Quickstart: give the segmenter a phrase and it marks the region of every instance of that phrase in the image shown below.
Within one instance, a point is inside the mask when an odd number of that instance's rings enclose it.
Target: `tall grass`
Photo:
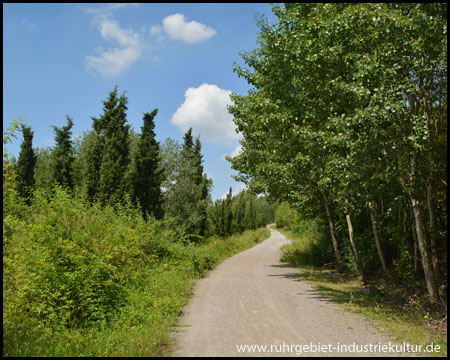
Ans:
[[[211,238],[199,244],[190,243],[181,231],[171,223],[152,219],[143,219],[139,210],[128,204],[114,208],[86,204],[83,200],[73,198],[58,188],[52,196],[37,193],[31,207],[24,207],[11,199],[4,200],[3,229],[3,356],[158,356],[167,354],[171,327],[175,324],[182,307],[186,304],[193,289],[193,279],[201,277],[225,257],[243,250],[268,237],[270,233],[266,228],[225,239]]]
[[[326,234],[323,224],[317,219],[309,221],[301,221],[293,228],[297,231],[280,230],[285,233],[288,233],[288,237],[294,240],[289,244],[282,246],[282,254],[281,261],[289,263],[296,266],[310,266],[319,267],[325,264],[329,264],[334,262],[333,252],[330,246],[330,241]]]

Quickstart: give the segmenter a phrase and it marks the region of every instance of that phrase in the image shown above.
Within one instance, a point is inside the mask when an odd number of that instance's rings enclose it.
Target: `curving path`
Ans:
[[[361,317],[355,314],[345,312],[336,304],[329,302],[305,282],[298,280],[297,275],[301,270],[279,262],[280,247],[290,241],[277,231],[270,229],[271,234],[270,238],[248,250],[228,258],[213,270],[203,279],[197,281],[192,299],[184,309],[177,328],[173,335],[174,349],[171,356],[299,356],[302,350],[302,356],[397,356],[401,354],[389,352],[369,352],[376,349],[374,345],[389,345],[389,339],[380,334]],[[338,351],[337,347],[343,344],[350,346],[347,352]],[[266,346],[250,349],[237,348],[246,345]],[[357,346],[368,352],[356,352]]]

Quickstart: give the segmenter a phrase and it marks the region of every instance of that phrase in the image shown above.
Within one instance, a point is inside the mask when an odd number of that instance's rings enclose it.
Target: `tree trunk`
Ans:
[[[416,227],[414,217],[411,224],[412,228],[411,227],[413,239],[414,259],[414,280],[417,280],[419,269],[420,256],[419,252],[417,236]]]
[[[429,215],[430,231],[430,239],[431,249],[432,265],[434,273],[435,281],[438,282],[440,277],[439,270],[439,264],[437,252],[436,233],[436,222],[435,218],[433,198],[431,181],[428,181],[427,186],[427,202]]]
[[[387,268],[386,263],[382,249],[381,244],[381,242],[379,234],[377,227],[376,220],[373,208],[373,206],[372,202],[369,202],[369,208],[372,225],[375,240],[378,253],[382,267],[384,273],[387,273]]]
[[[328,221],[332,240],[334,250],[338,266],[338,271],[341,272],[343,271],[343,267],[340,252],[338,246],[338,244],[335,230],[330,207],[326,196],[323,192],[322,195],[324,200],[324,204],[327,214]]]
[[[353,228],[350,214],[346,214],[346,218],[348,227],[350,241],[353,248],[354,253],[357,264],[359,269],[360,275],[360,279],[362,283],[365,283],[365,279],[364,272],[362,264],[355,242],[354,243]]]
[[[422,260],[422,266],[424,271],[426,283],[430,301],[431,304],[435,304],[438,300],[438,294],[432,266],[429,255],[426,241],[426,237],[423,224],[419,201],[416,199],[406,185],[401,176],[397,176],[398,179],[405,192],[409,196],[413,209],[413,211],[416,228],[417,240],[420,253]]]
[[[432,266],[428,252],[426,240],[426,236],[424,231],[421,212],[419,202],[411,196],[411,201],[413,209],[416,227],[417,238],[420,252],[422,259],[422,263],[429,295],[430,301],[433,304],[438,301],[438,294],[433,271]]]

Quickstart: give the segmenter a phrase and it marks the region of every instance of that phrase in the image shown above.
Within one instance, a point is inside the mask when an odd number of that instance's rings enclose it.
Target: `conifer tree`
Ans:
[[[53,184],[58,184],[66,187],[72,191],[74,186],[72,168],[74,159],[73,152],[73,144],[71,138],[72,133],[71,130],[73,123],[72,119],[68,116],[66,116],[67,121],[67,125],[61,128],[53,126],[55,133],[55,141],[56,145],[51,154],[51,175]]]
[[[236,224],[237,229],[240,233],[244,231],[245,229],[244,216],[245,218],[245,191],[241,191],[238,197],[237,205],[235,210],[235,214],[234,216]]]
[[[140,202],[144,215],[147,212],[153,215],[157,218],[161,218],[162,214],[161,199],[161,190],[162,172],[159,166],[159,143],[155,140],[154,123],[154,119],[158,111],[157,108],[150,113],[144,113],[144,123],[141,129],[141,134],[137,146],[134,163],[134,168],[132,176],[133,188],[133,197]]]
[[[32,147],[33,133],[30,127],[22,125],[23,141],[21,145],[21,149],[18,160],[17,165],[17,190],[19,195],[26,199],[27,203],[30,204],[31,193],[35,186],[34,171],[36,163],[36,156],[34,152]]]
[[[224,219],[224,231],[226,236],[232,235],[232,223],[233,219],[232,206],[232,189],[230,186],[230,188],[224,203],[224,215],[223,213]]]
[[[175,184],[171,187],[170,192],[167,196],[168,211],[167,216],[177,218],[177,222],[185,226],[185,230],[188,234],[203,235],[205,230],[206,222],[206,211],[209,195],[210,181],[203,175],[203,171],[201,149],[201,144],[198,138],[195,143],[192,134],[192,127],[184,134],[184,142],[181,154],[181,161],[179,169],[175,179]]]
[[[129,131],[129,126],[126,122],[126,113],[128,100],[124,93],[119,98],[116,85],[114,90],[110,93],[108,99],[103,102],[103,114],[98,118],[92,117],[93,121],[93,127],[96,133],[88,151],[88,162],[86,165],[85,178],[87,195],[90,199],[97,198],[104,204],[113,204],[121,202],[127,190],[127,184],[124,174],[126,173],[129,162],[129,143],[128,139]]]
[[[206,227],[207,209],[209,194],[209,190],[211,186],[211,182],[203,172],[203,156],[201,153],[201,142],[198,136],[195,141],[194,152],[194,166],[196,170],[195,183],[198,188],[198,196],[197,209],[199,217],[198,226],[196,233],[202,236],[204,235]]]
[[[247,202],[246,208],[245,217],[244,221],[246,230],[251,230],[256,229],[256,216],[254,208],[253,198],[249,198],[251,199]]]
[[[100,173],[100,169],[102,158],[103,147],[101,142],[101,138],[96,130],[91,130],[84,135],[80,154],[80,158],[82,162],[82,177],[83,189],[82,191],[88,200],[93,201],[96,197],[98,193],[98,188]]]

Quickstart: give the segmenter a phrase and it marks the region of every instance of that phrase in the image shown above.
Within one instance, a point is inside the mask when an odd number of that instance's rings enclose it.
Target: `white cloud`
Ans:
[[[130,6],[137,6],[140,4],[136,3],[105,3],[107,4],[102,4],[99,6],[95,6],[93,7],[89,5],[87,6],[83,6],[84,9],[87,13],[97,15],[99,14],[104,15],[109,15],[114,11]]]
[[[139,35],[130,30],[124,30],[120,28],[116,21],[106,18],[98,19],[98,23],[101,35],[105,40],[113,41],[117,41],[120,46],[127,47],[140,47],[139,39]]]
[[[160,35],[162,31],[162,27],[158,25],[155,25],[151,26],[150,30],[150,34],[154,36],[156,35]]]
[[[183,14],[174,14],[166,17],[163,21],[163,26],[166,31],[172,39],[181,40],[189,44],[201,42],[208,39],[216,34],[215,30],[207,26],[197,22],[196,21],[186,22]]]
[[[227,145],[242,137],[235,132],[236,126],[232,120],[232,116],[227,110],[227,106],[232,104],[230,97],[231,91],[227,90],[221,89],[215,85],[203,84],[197,88],[190,88],[185,91],[185,101],[172,116],[171,120],[181,131],[186,132],[191,126],[195,135],[200,134],[202,139],[213,142]]]
[[[104,40],[118,43],[119,47],[109,49],[105,50],[100,47],[96,49],[98,56],[86,56],[84,60],[87,69],[92,69],[100,74],[104,78],[110,78],[118,75],[125,71],[137,60],[141,57],[142,51],[142,45],[139,35],[131,30],[125,30],[120,27],[116,21],[112,20],[107,16],[100,15],[96,17],[94,21],[97,25],[101,35]]]

